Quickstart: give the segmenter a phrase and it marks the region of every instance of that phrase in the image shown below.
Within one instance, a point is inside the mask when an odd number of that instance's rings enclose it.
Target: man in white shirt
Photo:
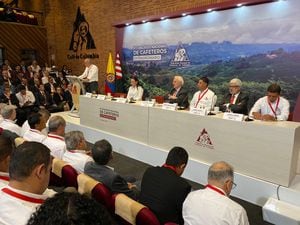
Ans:
[[[50,150],[51,151],[51,155],[57,158],[62,159],[63,155],[66,150],[66,146],[64,138],[65,132],[66,122],[63,117],[59,116],[54,116],[49,119],[48,128],[49,132],[47,137],[43,142],[43,144],[47,146]]]
[[[234,174],[233,169],[230,165],[225,162],[217,162],[211,165],[208,172],[208,184],[205,189],[194,191],[189,194],[185,200],[183,204],[183,216],[185,225],[245,225],[249,225],[249,224],[246,212],[242,206],[233,201],[228,197],[234,185]]]
[[[48,127],[47,129],[48,122],[49,116],[50,118],[50,112],[46,109],[42,108],[37,112],[42,115],[44,121],[46,121],[46,126],[45,128],[41,130],[41,133],[45,135],[46,137],[48,133]],[[21,136],[23,137],[26,132],[30,130],[30,127],[27,119],[23,124],[21,130]]]
[[[281,87],[278,84],[274,83],[268,87],[267,92],[267,96],[258,99],[250,111],[249,116],[254,118],[255,119],[259,120],[272,121],[284,121],[288,119],[289,113],[289,109],[290,105],[288,101],[284,98],[280,96],[281,91]]]
[[[19,91],[16,95],[17,98],[19,102],[20,107],[23,107],[30,106],[34,105],[35,101],[35,98],[32,92],[31,91],[27,91],[25,86],[23,85],[19,85],[18,87]]]
[[[199,89],[194,95],[190,104],[191,109],[192,108],[205,109],[209,112],[213,110],[217,100],[217,97],[213,91],[211,91],[208,87],[209,83],[209,79],[207,77],[204,77],[200,78],[198,83],[197,85]]]
[[[21,127],[15,124],[14,120],[16,119],[16,109],[17,107],[13,105],[7,105],[3,107],[1,111],[1,114],[3,118],[3,120],[0,124],[0,127],[4,129],[8,130],[15,133],[19,136],[21,136]]]
[[[85,69],[84,73],[80,76],[79,77],[80,80],[81,78],[86,85],[86,91],[92,93],[97,93],[98,91],[98,68],[96,65],[92,64],[89,58],[88,58],[84,60]]]
[[[66,133],[65,137],[66,149],[67,149],[62,158],[65,162],[67,162],[80,173],[83,173],[86,162],[93,161],[93,159],[88,155],[87,154],[87,146],[83,133],[80,131],[73,131]]]
[[[31,128],[27,131],[25,133],[23,137],[26,141],[35,141],[41,143],[46,139],[46,135],[45,135],[41,132],[46,126],[46,121],[41,114],[37,113],[33,113],[29,116],[28,121],[28,123],[30,127]]]
[[[43,194],[47,187],[49,181],[52,161],[50,155],[50,150],[45,146],[40,143],[34,142],[25,142],[12,152],[10,161],[9,170],[10,178],[8,186],[5,187],[0,190],[0,224],[9,225],[25,225],[33,212],[35,212],[36,208],[41,205],[48,196],[44,195]]]

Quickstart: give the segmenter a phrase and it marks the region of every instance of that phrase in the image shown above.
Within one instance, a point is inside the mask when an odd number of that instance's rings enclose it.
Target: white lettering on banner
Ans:
[[[207,111],[204,107],[204,109],[200,109],[196,108],[192,107],[194,108],[191,108],[189,112],[192,114],[203,116],[206,116],[207,115]]]
[[[163,103],[162,108],[163,109],[168,110],[175,111],[177,107],[177,103],[172,103],[174,104],[168,103]]]
[[[225,112],[223,116],[223,119],[235,121],[239,121],[239,122],[243,121],[244,117],[244,116],[243,114],[231,113]]]
[[[161,60],[161,55],[143,55],[139,56],[133,56],[133,61],[154,61],[158,60],[157,61]]]

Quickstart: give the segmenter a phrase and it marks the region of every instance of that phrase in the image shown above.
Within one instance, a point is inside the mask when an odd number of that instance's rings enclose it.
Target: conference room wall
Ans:
[[[96,54],[100,57],[91,61],[99,67],[99,73],[100,87],[104,87],[105,74],[108,54],[111,50],[114,58],[116,46],[116,29],[112,26],[118,21],[123,21],[157,15],[158,16],[186,10],[194,8],[204,7],[212,4],[221,3],[238,2],[230,0],[192,0],[186,1],[174,0],[156,1],[133,0],[121,1],[117,0],[95,1],[90,0],[82,1],[76,0],[72,1],[64,0],[44,0],[45,19],[45,23],[48,33],[48,49],[49,59],[53,59],[60,66],[64,64],[69,65],[73,70],[74,74],[81,74],[83,71],[82,59],[80,59],[80,54]],[[94,40],[96,48],[77,52],[79,59],[68,59],[68,56],[77,55],[74,51],[69,51],[70,42],[73,31],[73,25],[75,21],[78,7],[79,7],[89,25],[89,29]]]

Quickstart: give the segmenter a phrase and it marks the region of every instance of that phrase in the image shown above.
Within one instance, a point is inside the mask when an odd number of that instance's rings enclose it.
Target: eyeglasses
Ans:
[[[235,189],[237,185],[237,184],[232,181],[232,189]]]

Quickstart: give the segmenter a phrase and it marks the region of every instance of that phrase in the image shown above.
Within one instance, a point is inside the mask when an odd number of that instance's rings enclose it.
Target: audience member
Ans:
[[[80,76],[79,75],[79,79],[82,79],[86,86],[86,91],[92,93],[97,93],[98,91],[98,68],[96,65],[92,64],[90,59],[88,58],[87,57],[84,61],[85,69],[84,73]]]
[[[27,88],[23,85],[20,85],[18,88],[19,92],[16,95],[17,98],[19,102],[20,107],[24,107],[33,106],[35,102],[35,98],[32,92],[28,90],[25,89]]]
[[[209,89],[208,90],[209,80],[207,77],[203,77],[199,79],[198,85],[199,91],[197,91],[194,95],[190,104],[190,107],[193,108],[205,109],[209,112],[213,110],[217,100],[217,97],[214,92]]]
[[[88,196],[81,195],[77,193],[71,193],[64,192],[57,194],[53,197],[47,199],[31,217],[27,224],[28,225],[47,225],[51,224],[64,225],[70,224],[75,225],[111,225],[112,221],[110,216],[106,209],[99,203],[94,200],[87,197]]]
[[[81,131],[72,131],[67,133],[66,133],[65,137],[66,149],[67,150],[64,154],[62,159],[66,162],[67,162],[80,173],[84,173],[84,168],[86,163],[94,160],[88,155],[87,154],[87,144],[83,134]]]
[[[173,147],[170,151],[167,157],[166,161],[164,165],[160,167],[151,167],[147,169],[143,176],[141,187],[140,202],[148,207],[155,213],[159,220],[162,225],[167,222],[171,222],[179,224],[183,224],[182,211],[182,205],[186,197],[191,190],[191,186],[184,179],[180,177],[184,171],[188,161],[188,154],[186,150],[180,147]]]
[[[84,173],[101,182],[106,186],[114,193],[123,193],[130,197],[134,199],[138,199],[139,192],[136,185],[126,181],[125,179],[115,172],[114,172],[112,168],[107,165],[112,158],[112,147],[110,143],[106,140],[101,140],[96,142],[92,148],[92,157],[94,161],[87,162],[84,169]]]
[[[41,109],[37,112],[42,115],[42,119],[45,123],[45,126],[41,131],[42,134],[47,136],[48,132],[47,127],[47,123],[50,116],[50,112],[46,109]],[[25,133],[30,130],[30,126],[28,122],[28,120],[26,120],[23,124],[21,130],[21,136],[24,136]]]
[[[66,149],[66,146],[64,138],[65,132],[66,122],[63,117],[59,116],[54,116],[49,119],[48,126],[48,130],[49,132],[47,137],[43,142],[50,150],[51,151],[51,155],[57,158],[62,159],[64,153]]]
[[[229,93],[225,95],[223,99],[220,104],[220,110],[224,112],[228,112],[230,111],[234,113],[238,113],[247,115],[248,113],[248,104],[249,96],[241,91],[242,81],[236,77],[229,82]]]
[[[21,127],[20,127],[14,123],[14,121],[16,118],[16,109],[17,107],[13,105],[7,105],[3,107],[1,111],[1,114],[4,120],[0,123],[0,127],[4,129],[9,130],[15,133],[19,136],[21,136]]]
[[[165,98],[171,103],[177,103],[179,107],[187,108],[189,107],[188,96],[188,91],[183,87],[184,83],[183,77],[178,75],[175,75],[173,79],[173,88],[170,92]]]
[[[9,167],[9,174],[10,178],[8,186],[4,187],[0,192],[0,224],[15,225],[21,225],[26,224],[31,214],[35,211],[37,207],[41,205],[48,196],[43,194],[48,185],[50,174],[52,161],[50,155],[50,151],[47,147],[40,143],[34,142],[25,142],[15,149],[17,150],[12,151]]]
[[[41,69],[41,68],[38,64],[36,60],[33,60],[32,63],[32,65],[30,66],[32,70],[32,72],[34,72],[39,73]]]
[[[28,122],[30,129],[25,132],[23,136],[23,138],[27,141],[33,141],[41,143],[46,139],[46,135],[42,133],[42,130],[46,128],[46,122],[47,122],[46,118],[43,117],[42,114],[38,113],[31,113],[33,114],[29,115]]]
[[[267,96],[258,99],[252,108],[249,114],[249,116],[255,118],[253,119],[270,121],[283,120],[287,120],[289,115],[289,109],[290,105],[288,101],[284,98],[280,96],[281,91],[281,87],[278,84],[274,83],[268,87],[267,92]]]
[[[131,86],[130,86],[127,94],[127,98],[128,100],[141,101],[142,99],[144,90],[143,89],[140,85],[137,76],[133,76],[130,78],[130,82]]]
[[[233,201],[228,197],[231,191],[234,186],[234,176],[233,169],[230,165],[225,162],[217,162],[212,164],[208,172],[208,184],[205,189],[194,191],[189,194],[184,202],[183,207],[183,216],[185,225],[245,225],[249,225],[249,224],[246,212],[240,205]]]

